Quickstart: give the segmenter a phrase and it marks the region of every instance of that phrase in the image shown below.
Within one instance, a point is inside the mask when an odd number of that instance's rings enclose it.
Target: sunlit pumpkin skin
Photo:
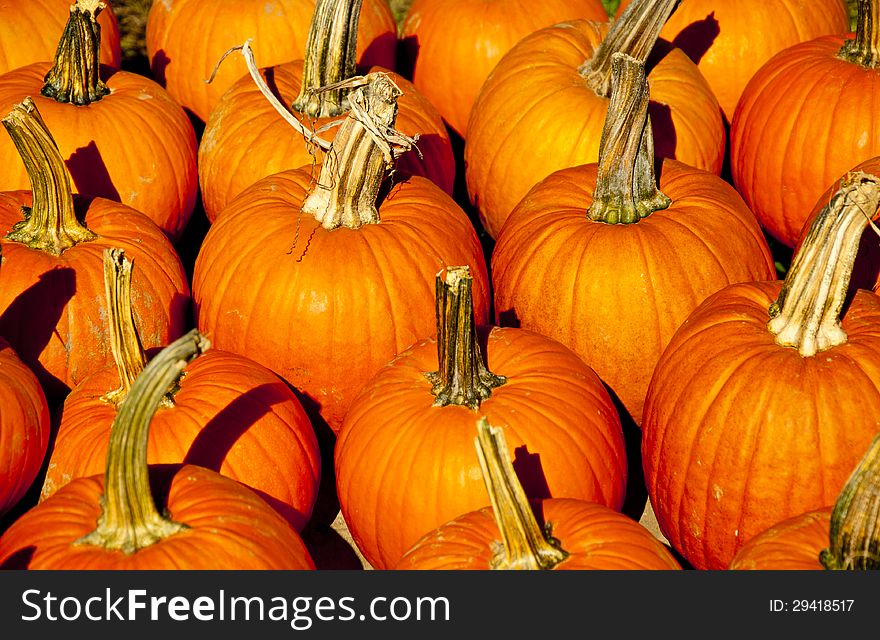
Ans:
[[[380,223],[328,231],[310,215],[299,213],[314,178],[307,172],[292,169],[261,180],[237,197],[209,230],[196,261],[193,286],[197,323],[217,348],[242,353],[265,365],[309,397],[330,427],[337,431],[353,398],[374,373],[396,355],[434,330],[434,275],[448,264],[468,264],[474,274],[477,315],[480,322],[488,320],[488,278],[481,247],[469,220],[452,199],[430,181],[416,176],[394,185],[379,206]]]
[[[551,528],[552,535],[570,555],[552,570],[680,570],[680,566],[667,549],[642,526],[618,512],[599,504],[569,499],[549,499],[540,501],[536,510]],[[400,570],[489,570],[501,537],[491,506],[459,517],[427,534],[405,554],[394,569]]]
[[[199,174],[203,204],[209,220],[213,221],[234,197],[259,180],[284,170],[304,168],[309,170],[323,158],[323,152],[315,147],[313,156],[303,137],[281,118],[259,91],[251,78],[245,75],[220,100],[207,122],[199,149]],[[448,193],[452,193],[455,171],[455,163],[448,133],[436,108],[409,81],[391,72],[392,79],[405,92],[398,100],[399,111],[395,128],[408,135],[420,134],[418,145],[422,158],[416,153],[407,153],[398,160],[397,165],[402,172],[427,177]],[[290,106],[299,94],[302,83],[303,61],[299,60],[260,71],[283,104]],[[298,118],[316,130],[340,117],[310,119],[294,112]],[[334,126],[319,135],[331,142],[339,128]]]
[[[696,64],[710,86],[728,120],[732,118],[737,103],[747,83],[763,64],[778,52],[796,44],[829,34],[846,34],[849,30],[849,19],[845,3],[840,0],[683,0],[664,26],[660,36],[685,52]],[[618,17],[630,1],[623,0],[617,12]]]
[[[786,49],[769,60],[754,76],[747,86],[734,115],[731,128],[731,168],[736,187],[764,227],[780,242],[793,247],[816,201],[830,184],[846,171],[861,162],[880,154],[880,129],[875,124],[880,114],[880,73],[838,58],[837,54],[844,43],[844,36],[825,36]]]
[[[523,39],[502,58],[485,83],[473,107],[465,150],[468,192],[487,231],[495,238],[514,207],[534,185],[557,170],[597,161],[600,139],[609,101],[596,95],[577,70],[591,56],[607,32],[607,25],[585,21],[574,21],[541,30]],[[651,114],[656,156],[673,159],[719,174],[724,156],[725,134],[718,103],[698,69],[680,49],[665,50],[661,42],[649,61]]]
[[[717,176],[666,159],[660,172],[659,189],[673,200],[671,206],[633,224],[616,225],[592,221],[586,216],[596,187],[597,165],[586,165],[556,172],[534,188],[511,214],[496,245],[492,260],[496,315],[501,325],[515,325],[541,333],[568,345],[610,386],[637,424],[641,422],[644,398],[655,364],[677,328],[705,298],[730,283],[769,279],[775,274],[772,258],[756,221],[734,190]]]
[[[73,0],[0,0],[0,76],[8,71],[34,63],[52,60],[56,51],[59,36],[64,29]],[[109,2],[98,18],[101,29],[101,41],[100,62],[117,68],[121,65],[121,51],[118,24]]]
[[[26,96],[32,97],[57,143],[67,165],[74,193],[105,198],[126,204],[148,216],[173,240],[179,237],[192,214],[198,189],[196,137],[191,124],[183,111],[158,84],[137,74],[102,67],[102,76],[112,93],[87,106],[60,103],[40,94],[44,78],[52,63],[38,63],[0,76],[0,113],[5,114]],[[27,176],[10,139],[4,135],[0,139],[0,191],[10,191],[30,188]]]
[[[841,323],[848,342],[804,359],[796,349],[778,346],[767,328],[769,308],[781,291],[782,281],[733,285],[717,293],[697,309],[678,330],[657,366],[645,403],[642,451],[646,482],[663,535],[697,568],[727,569],[737,550],[759,533],[782,520],[832,504],[880,426],[880,361],[875,357],[880,347],[880,297],[863,290],[856,292]]]
[[[476,510],[487,503],[486,490],[474,450],[474,423],[483,415],[494,425],[503,426],[526,492],[531,498],[564,497],[599,502],[619,511],[623,503],[627,472],[625,448],[619,418],[608,393],[594,372],[566,347],[531,331],[494,327],[482,343],[490,372],[508,378],[476,410],[456,405],[437,407],[425,372],[438,370],[437,339],[422,340],[386,366],[365,386],[348,413],[336,446],[337,494],[349,529],[360,550],[374,567],[391,568],[422,535],[461,514]]]
[[[320,458],[316,437],[307,416],[292,391],[270,371],[243,356],[213,349],[187,365],[172,407],[161,407],[151,422],[148,458],[149,464],[177,464],[183,462],[209,468],[253,488],[299,531],[308,520],[316,498],[320,473]],[[41,497],[44,501],[72,479],[104,473],[110,428],[117,412],[116,405],[103,401],[101,397],[120,386],[119,375],[115,363],[91,375],[74,388],[65,401]]]
[[[146,44],[153,75],[180,104],[205,122],[222,95],[240,78],[248,72],[239,56],[227,57],[210,84],[205,83],[226,51],[252,37],[255,56],[261,66],[271,66],[302,58],[316,0],[157,0],[152,6],[147,23]],[[386,0],[364,0],[358,31],[358,61],[365,67],[377,65],[393,69],[396,49],[396,25]]]
[[[185,465],[165,469],[153,467],[151,477],[156,484],[166,486],[171,475],[167,500],[156,500],[166,506],[172,518],[189,526],[187,530],[131,554],[72,543],[93,530],[101,512],[99,502],[104,490],[104,479],[99,476],[76,479],[17,520],[0,539],[0,569],[82,570],[154,570],[177,569],[204,570],[231,569],[314,569],[314,565],[301,539],[285,520],[248,488],[224,476],[195,465]]]
[[[775,525],[754,537],[739,550],[730,565],[731,570],[824,570],[819,560],[820,553],[828,547],[831,507],[794,517]]]
[[[47,450],[50,430],[50,413],[44,394],[34,374],[23,364],[9,344],[0,337],[0,515],[4,514],[20,500],[37,476]]]
[[[538,3],[518,0],[414,0],[401,27],[403,57],[412,69],[412,78],[416,88],[434,104],[452,128],[464,138],[472,105],[484,82],[501,57],[521,39],[539,29],[567,20],[579,18],[599,22],[607,21],[608,15],[599,0],[545,0]]]
[[[103,249],[113,247],[123,248],[137,265],[133,286],[134,311],[145,349],[165,345],[186,331],[190,291],[183,267],[171,244],[158,227],[145,216],[127,206],[99,198],[74,198],[80,218],[98,238],[77,244],[57,257],[4,238],[16,223],[23,219],[21,206],[31,206],[31,192],[0,193],[0,228],[3,263],[0,269],[0,334],[8,340],[22,359],[37,375],[51,403],[57,402],[88,375],[112,362],[104,306]]]

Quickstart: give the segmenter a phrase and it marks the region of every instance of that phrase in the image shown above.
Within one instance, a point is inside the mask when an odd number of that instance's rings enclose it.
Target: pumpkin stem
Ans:
[[[346,98],[352,87],[339,84],[356,74],[356,54],[357,32],[362,0],[317,0],[308,37],[304,59],[303,79],[300,93],[293,105],[293,109],[312,117],[334,117],[347,110]],[[335,88],[325,89],[331,85]]]
[[[655,176],[653,135],[648,110],[649,92],[643,63],[625,54],[617,53],[612,58],[613,89],[600,143],[597,184],[587,216],[594,221],[612,224],[631,224],[671,205],[671,200],[659,190]]]
[[[593,57],[583,63],[579,69],[579,73],[598,96],[609,97],[612,89],[612,58],[615,53],[624,53],[644,63],[654,46],[662,28],[678,4],[679,0],[634,0],[617,20],[613,22],[606,37],[595,51]]]
[[[78,0],[70,9],[70,15],[56,51],[53,66],[46,75],[41,94],[62,103],[72,103],[78,105],[87,105],[100,99],[111,92],[100,78],[99,54],[100,50],[100,26],[96,18],[106,6],[101,0]]]
[[[173,521],[159,513],[150,489],[147,449],[150,422],[168,389],[178,378],[188,363],[209,348],[210,344],[197,330],[193,330],[161,351],[145,368],[132,387],[126,402],[122,403],[112,426],[105,473],[105,491],[102,500],[102,512],[95,530],[74,543],[98,546],[108,550],[118,550],[130,554],[186,529],[186,525]]]
[[[847,337],[839,322],[861,236],[880,205],[880,178],[861,172],[847,174],[840,182],[839,189],[814,220],[803,244],[795,255],[779,296],[769,309],[770,320],[767,328],[776,336],[776,343],[782,346],[797,348],[802,356],[809,357],[847,341]]]
[[[570,556],[551,535],[548,526],[546,531],[541,530],[524,490],[517,477],[512,464],[502,429],[490,426],[484,416],[477,424],[478,434],[475,443],[484,481],[491,500],[494,516],[502,537],[502,544],[498,546],[489,567],[494,570],[550,570]]]
[[[436,278],[436,309],[437,325],[438,371],[425,373],[426,378],[432,383],[432,392],[436,398],[433,406],[460,405],[476,410],[482,401],[490,397],[493,389],[506,383],[506,378],[491,373],[484,363],[477,334],[473,309],[472,290],[473,279],[467,266],[447,267],[445,277],[438,274]]]
[[[831,570],[880,570],[880,434],[874,438],[869,449],[847,482],[836,502],[832,513],[830,527],[830,546],[820,553],[820,562],[825,568]]]
[[[398,110],[397,101],[402,92],[386,73],[373,73],[350,83],[357,86],[349,96],[350,112],[340,127],[330,149],[325,155],[318,183],[303,203],[303,212],[310,214],[328,230],[344,226],[350,229],[356,229],[365,224],[379,223],[377,200],[383,180],[399,155],[414,146],[417,138],[410,138],[393,129]]]
[[[79,243],[94,240],[97,236],[80,223],[76,217],[69,178],[63,159],[33,100],[28,96],[1,121],[11,137],[26,168],[33,194],[31,207],[21,207],[25,220],[17,222],[5,238],[57,256]]]
[[[855,64],[868,68],[877,68],[880,64],[880,0],[858,0],[858,8],[856,34],[854,39],[846,40],[839,52],[838,57]]]

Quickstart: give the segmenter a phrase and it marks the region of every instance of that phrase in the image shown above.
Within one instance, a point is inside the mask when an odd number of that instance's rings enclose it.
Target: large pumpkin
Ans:
[[[73,0],[0,0],[0,76],[8,71],[37,62],[52,60],[56,52],[59,37],[65,26]],[[106,6],[98,19],[101,31],[100,63],[119,68],[121,62],[120,38],[117,21],[111,7]]]
[[[880,28],[880,0],[860,0],[858,29],[854,39],[845,40],[843,36],[825,36],[785,49],[768,61],[753,77],[747,86],[734,114],[731,127],[731,170],[736,186],[763,226],[782,243],[793,247],[812,207],[824,190],[844,172],[859,163],[880,154],[880,128],[876,124],[880,115]]]
[[[485,489],[473,450],[474,423],[481,415],[504,427],[516,452],[516,465],[531,498],[573,498],[597,502],[613,510],[622,508],[627,470],[623,434],[614,405],[595,373],[564,346],[530,331],[496,328],[476,330],[470,292],[472,280],[465,269],[451,267],[437,279],[437,338],[420,341],[379,371],[362,390],[347,415],[335,449],[337,492],[341,509],[354,540],[369,562],[376,568],[391,568],[423,534],[451,519],[486,504]]]
[[[488,279],[480,242],[467,217],[448,195],[424,178],[414,177],[381,190],[394,157],[393,141],[411,144],[393,130],[396,99],[401,92],[385,74],[376,74],[367,85],[352,93],[360,108],[350,112],[336,137],[318,180],[305,171],[287,171],[260,181],[238,196],[212,226],[196,260],[193,288],[198,325],[222,349],[243,353],[268,367],[306,395],[333,429],[337,430],[354,395],[379,368],[432,329],[434,323],[433,276],[448,264],[468,264],[475,275],[478,319],[485,322],[488,312]],[[385,132],[391,142],[371,137],[364,124],[373,132]]]
[[[246,74],[245,66],[240,59],[228,59],[217,69],[218,63],[225,52],[251,38],[257,59],[264,65],[275,65],[300,58],[304,50],[317,0],[167,0],[154,2],[147,20],[146,44],[153,75],[180,104],[205,121],[225,91],[237,80]],[[364,0],[365,9],[359,28],[357,59],[365,67],[377,65],[393,69],[396,47],[396,27],[387,0]],[[212,83],[204,82],[213,76]]]
[[[50,415],[45,396],[34,374],[22,362],[9,344],[0,337],[0,517],[21,499],[38,475],[48,447],[50,426]]]
[[[18,519],[0,538],[0,568],[134,570],[187,569],[314,569],[314,564],[300,538],[285,520],[249,489],[232,480],[201,467],[188,465],[149,469],[146,459],[150,420],[169,388],[179,377],[188,360],[208,348],[205,339],[194,330],[163,350],[142,372],[113,423],[105,475],[77,479]]]
[[[320,458],[315,434],[305,413],[292,391],[270,371],[249,359],[233,353],[212,349],[186,366],[182,379],[153,417],[148,448],[149,464],[187,463],[209,468],[255,489],[299,531],[307,523],[317,496],[320,473]],[[73,479],[100,474],[104,467],[110,428],[135,379],[147,364],[130,306],[132,264],[121,251],[109,250],[105,252],[105,284],[107,288],[107,309],[111,330],[111,348],[116,363],[93,373],[74,388],[65,400],[47,471],[41,499],[45,499]]]
[[[606,24],[578,20],[543,29],[523,39],[501,59],[486,81],[472,110],[465,150],[467,189],[488,233],[496,238],[509,214],[530,188],[555,171],[597,161],[603,124],[608,107],[611,82],[611,56],[621,51],[648,63],[652,119],[657,156],[674,159],[719,174],[724,156],[725,134],[717,100],[696,67],[683,52],[662,43],[654,47],[658,31],[675,4],[674,0],[638,0],[609,30]]]
[[[861,289],[847,299],[849,277],[867,217],[877,211],[880,200],[880,178],[858,172],[845,178],[811,229],[810,235],[796,255],[785,282],[743,283],[724,288],[695,310],[674,336],[655,369],[645,404],[642,450],[646,482],[660,528],[670,543],[697,568],[726,569],[738,549],[760,532],[785,519],[831,504],[880,426],[880,297]]]
[[[182,334],[186,326],[190,291],[181,262],[167,238],[151,220],[125,205],[98,198],[73,197],[63,160],[33,101],[26,100],[2,120],[21,153],[33,186],[33,192],[0,193],[0,227],[3,264],[0,273],[0,334],[8,340],[25,363],[36,373],[52,405],[63,397],[69,389],[91,373],[113,361],[109,347],[109,324],[104,306],[103,249],[119,246],[140,264],[135,280],[134,312],[145,348],[163,345]]]
[[[694,61],[712,89],[729,121],[732,117],[738,101],[747,83],[763,64],[778,52],[796,44],[829,34],[846,34],[849,30],[849,20],[845,1],[841,0],[682,0],[661,31],[660,36],[682,50]],[[630,4],[630,0],[623,0],[618,9],[618,16]]]
[[[394,568],[400,570],[547,570],[678,570],[680,566],[665,547],[644,528],[627,517],[601,504],[563,498],[529,501],[512,464],[502,428],[490,427],[485,416],[478,424],[477,451],[483,478],[492,506],[465,514],[426,534],[404,555]]]
[[[273,107],[250,76],[244,76],[223,95],[207,122],[199,150],[199,176],[204,207],[209,220],[214,220],[233,198],[260,179],[288,169],[304,168],[310,171],[323,159],[325,150],[321,145],[308,142],[275,109],[287,110],[286,117],[297,119],[306,135],[317,130],[325,140],[332,140],[342,116],[349,109],[348,94],[357,85],[352,79],[356,71],[353,46],[360,2],[349,0],[320,0],[316,9],[304,59],[274,66],[259,71],[259,78],[281,103]],[[408,81],[392,73],[388,74],[401,90],[396,127],[406,135],[419,136],[417,153],[406,154],[397,160],[396,167],[404,172],[429,178],[448,193],[452,193],[455,165],[448,133],[436,108]],[[339,85],[339,89],[316,91],[322,87]]]
[[[769,279],[775,273],[771,256],[756,221],[734,190],[717,176],[668,159],[661,164],[659,187],[655,178],[648,110],[648,89],[640,63],[619,53],[616,70],[621,74],[608,110],[600,163],[562,170],[546,178],[521,201],[503,227],[492,257],[496,315],[503,326],[517,326],[536,331],[566,344],[592,367],[617,396],[636,422],[640,424],[645,393],[655,364],[677,327],[697,305],[714,292],[733,282]]]
[[[95,20],[102,4],[97,0],[76,0],[54,62],[39,62],[10,72],[0,77],[0,113],[5,113],[26,97],[32,97],[53,134],[64,159],[76,192],[84,195],[101,197],[126,204],[146,214],[173,240],[180,236],[193,211],[198,187],[196,162],[197,150],[195,134],[185,113],[159,85],[141,75],[98,66],[99,33]],[[28,177],[18,161],[15,148],[8,140],[0,140],[0,192],[27,188]]]
[[[436,106],[448,124],[464,138],[471,109],[483,83],[497,63],[519,40],[537,30],[566,20],[581,19],[604,23],[609,18],[600,0],[544,0],[538,3],[525,0],[415,0],[409,8],[401,26],[402,56],[417,89]]]

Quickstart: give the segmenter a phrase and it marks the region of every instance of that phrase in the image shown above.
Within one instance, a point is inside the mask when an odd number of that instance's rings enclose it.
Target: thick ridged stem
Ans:
[[[70,15],[56,51],[53,66],[45,76],[42,94],[59,102],[80,105],[87,105],[100,99],[111,92],[100,78],[100,26],[96,18],[106,5],[99,0],[78,0],[70,9]]]
[[[613,22],[607,35],[590,60],[585,61],[578,70],[580,74],[597,94],[603,97],[610,97],[612,82],[612,58],[615,53],[624,53],[644,63],[654,46],[661,30],[680,0],[634,0],[617,20]]]
[[[776,336],[776,343],[782,346],[796,348],[802,356],[809,357],[847,341],[847,336],[841,325],[841,315],[861,236],[880,206],[880,178],[862,172],[856,172],[847,176],[841,181],[839,189],[814,220],[807,237],[794,257],[780,294],[769,310],[770,320],[767,328]]]
[[[108,550],[119,550],[128,554],[156,543],[186,529],[186,525],[174,521],[160,514],[151,492],[147,459],[147,447],[150,422],[170,386],[177,380],[188,363],[209,348],[209,343],[197,330],[193,330],[163,350],[147,365],[132,387],[126,401],[120,407],[112,426],[105,473],[105,491],[102,500],[102,511],[96,530],[77,540],[75,544],[98,546]]]
[[[32,99],[28,97],[12,109],[2,122],[12,139],[25,166],[32,189],[32,207],[23,207],[24,220],[16,224],[6,238],[57,256],[79,243],[92,240],[98,237],[77,220],[75,212],[69,177],[62,157],[55,142],[40,115]]]
[[[352,87],[340,83],[356,75],[356,54],[357,32],[362,0],[318,0],[310,27],[304,59],[303,79],[300,93],[293,105],[293,109],[312,117],[333,117],[347,110],[347,97]],[[331,86],[335,88],[318,91]]]
[[[496,522],[501,533],[502,540],[490,562],[490,568],[497,570],[550,570],[570,556],[549,533],[542,530],[533,512],[525,492],[514,471],[502,429],[490,426],[485,416],[477,423],[478,433],[475,444],[483,476],[491,501]]]
[[[475,323],[472,295],[473,279],[467,266],[447,267],[445,276],[438,274],[436,278],[436,298],[438,371],[424,374],[432,384],[432,392],[435,396],[434,406],[460,405],[475,409],[479,408],[481,402],[491,396],[492,390],[506,383],[506,378],[492,373],[484,363]]]
[[[614,82],[608,111],[600,143],[598,175],[592,203],[586,215],[594,221],[612,224],[634,224],[655,211],[670,207],[671,200],[659,190],[655,176],[653,135],[648,110],[650,96],[643,63],[619,52],[613,56],[612,75]]]
[[[867,68],[876,69],[880,64],[880,0],[859,0],[856,27],[856,38],[846,41],[838,54],[840,58]]]

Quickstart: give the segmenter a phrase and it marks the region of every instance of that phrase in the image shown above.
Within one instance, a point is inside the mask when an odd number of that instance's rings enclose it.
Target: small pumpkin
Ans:
[[[138,261],[139,269],[134,281],[135,295],[132,302],[144,345],[149,348],[167,343],[185,332],[190,292],[182,264],[167,238],[150,219],[129,207],[102,198],[72,197],[69,178],[61,155],[34,102],[27,98],[2,120],[19,151],[32,185],[31,192],[0,193],[0,228],[3,263],[0,273],[0,334],[6,338],[42,384],[51,405],[64,398],[70,388],[96,370],[110,363],[109,328],[104,307],[103,249],[118,246]]]
[[[819,569],[838,570],[853,569],[880,570],[880,434],[874,440],[862,460],[853,472],[833,506],[800,515],[773,526],[754,537],[738,551],[729,568],[736,570],[815,570]]]
[[[320,456],[316,437],[306,414],[292,391],[270,371],[249,359],[233,353],[212,349],[187,365],[177,386],[170,391],[152,419],[148,449],[149,464],[187,463],[209,468],[253,488],[299,531],[307,523],[316,499],[320,474]],[[75,386],[65,401],[41,495],[43,501],[74,478],[99,474],[104,467],[110,427],[146,362],[131,309],[131,280],[133,265],[120,250],[109,249],[104,252],[106,294],[114,364],[97,371]]]
[[[601,504],[563,498],[529,501],[512,464],[503,429],[491,426],[484,416],[478,423],[478,435],[475,442],[483,478],[492,506],[462,515],[425,535],[403,556],[395,568],[402,570],[677,570],[681,567],[667,549],[642,526],[623,515]]]
[[[473,424],[482,415],[505,428],[516,451],[516,464],[532,498],[572,498],[593,501],[619,511],[624,501],[627,469],[623,432],[611,398],[594,372],[564,346],[537,334],[519,329],[477,328],[471,294],[473,281],[466,268],[450,267],[437,278],[436,339],[422,339],[383,368],[364,387],[347,414],[335,448],[337,496],[349,530],[363,555],[375,568],[391,568],[423,534],[457,516],[485,505],[485,490],[473,452]]]
[[[222,95],[240,78],[246,74],[245,65],[239,60],[228,60],[217,70],[217,64],[225,52],[250,38],[254,40],[255,55],[266,65],[275,65],[297,59],[304,50],[317,0],[174,0],[154,2],[147,19],[146,46],[154,77],[181,105],[205,122]],[[396,49],[396,27],[387,0],[364,0],[366,7],[358,32],[357,60],[364,67],[378,65],[391,69],[394,65]],[[213,76],[212,83],[204,82]]]
[[[242,77],[223,95],[207,122],[199,150],[199,176],[203,202],[207,218],[212,222],[234,197],[259,180],[284,170],[302,168],[313,173],[324,157],[326,149],[292,130],[285,118],[295,118],[305,132],[320,131],[321,140],[332,141],[341,120],[350,107],[347,95],[357,86],[354,44],[355,30],[361,10],[361,0],[318,0],[304,58],[254,71],[263,89],[249,76]],[[398,100],[397,129],[408,136],[418,135],[417,152],[403,155],[396,160],[394,167],[404,173],[426,176],[451,195],[455,173],[455,165],[448,133],[436,108],[408,81],[396,74],[388,73],[402,93]],[[270,90],[280,103],[274,107],[261,92]],[[372,72],[385,71],[380,67],[373,67]],[[284,118],[275,108],[284,109]],[[332,90],[323,90],[327,86],[337,87]]]
[[[10,345],[0,337],[0,516],[10,510],[25,494],[38,475],[48,448],[50,428],[50,415],[45,396],[33,372],[24,365]]]
[[[734,284],[716,293],[692,313],[675,334],[656,367],[645,402],[642,449],[645,478],[660,529],[673,546],[697,569],[725,569],[742,546],[762,531],[783,520],[831,504],[880,427],[880,297],[863,289],[847,296],[851,270],[863,231],[880,204],[880,177],[859,172],[847,176],[814,222],[809,236],[795,256],[785,281]]]
[[[409,8],[401,27],[403,58],[411,69],[411,77],[416,88],[436,106],[446,121],[462,138],[466,138],[466,129],[471,109],[483,83],[502,56],[524,37],[539,29],[570,19],[583,19],[598,22],[607,22],[607,14],[600,0],[544,0],[538,3],[519,0],[415,0]]]
[[[641,422],[644,398],[655,364],[678,326],[704,299],[730,283],[772,278],[775,273],[770,252],[754,217],[733,189],[717,176],[671,160],[661,162],[659,183],[655,176],[647,83],[641,63],[622,54],[614,54],[615,87],[608,110],[599,163],[557,171],[531,190],[506,221],[492,257],[496,315],[501,325],[521,326],[558,340],[576,352],[614,392],[637,424]]]
[[[193,285],[197,324],[222,349],[242,353],[268,367],[306,395],[334,431],[338,430],[351,400],[376,371],[434,327],[433,276],[448,264],[468,264],[475,276],[475,293],[479,322],[488,316],[488,278],[481,245],[466,215],[445,192],[418,175],[389,185],[385,180],[397,154],[413,142],[395,131],[396,101],[402,92],[386,74],[372,74],[367,84],[349,95],[359,106],[344,118],[317,181],[307,171],[286,171],[259,181],[236,198],[210,228],[196,261]]]
[[[77,193],[117,201],[140,211],[151,219],[174,241],[179,238],[193,211],[197,194],[196,137],[186,114],[158,84],[137,74],[98,65],[100,31],[96,20],[103,4],[98,0],[76,0],[53,62],[39,62],[11,71],[0,77],[0,113],[5,113],[26,97],[32,97],[53,134]],[[28,177],[18,161],[15,147],[8,140],[0,140],[0,191],[27,189]]]
[[[139,377],[113,423],[104,475],[77,479],[18,519],[0,538],[0,568],[12,569],[95,570],[231,569],[314,569],[314,564],[301,539],[285,520],[248,488],[215,472],[193,465],[179,465],[163,468],[147,466],[147,445],[151,418],[188,361],[208,348],[208,342],[194,330],[168,346],[150,362]]]
[[[744,91],[731,123],[731,170],[736,187],[766,230],[785,245],[793,246],[814,204],[828,185],[853,166],[880,154],[880,130],[875,125],[880,109],[880,0],[859,0],[859,15],[855,37],[847,40],[842,34],[820,37],[786,49],[777,54],[756,72]]]
[[[465,150],[467,190],[488,233],[495,238],[512,210],[534,185],[557,170],[597,161],[605,115],[608,109],[611,86],[611,60],[614,53],[626,53],[646,63],[651,91],[651,115],[657,157],[674,158],[695,167],[719,174],[724,156],[725,134],[718,102],[697,68],[682,51],[656,41],[659,31],[676,4],[676,0],[638,0],[609,28],[608,24],[576,20],[537,31],[520,41],[503,57],[487,79],[473,107]]]

